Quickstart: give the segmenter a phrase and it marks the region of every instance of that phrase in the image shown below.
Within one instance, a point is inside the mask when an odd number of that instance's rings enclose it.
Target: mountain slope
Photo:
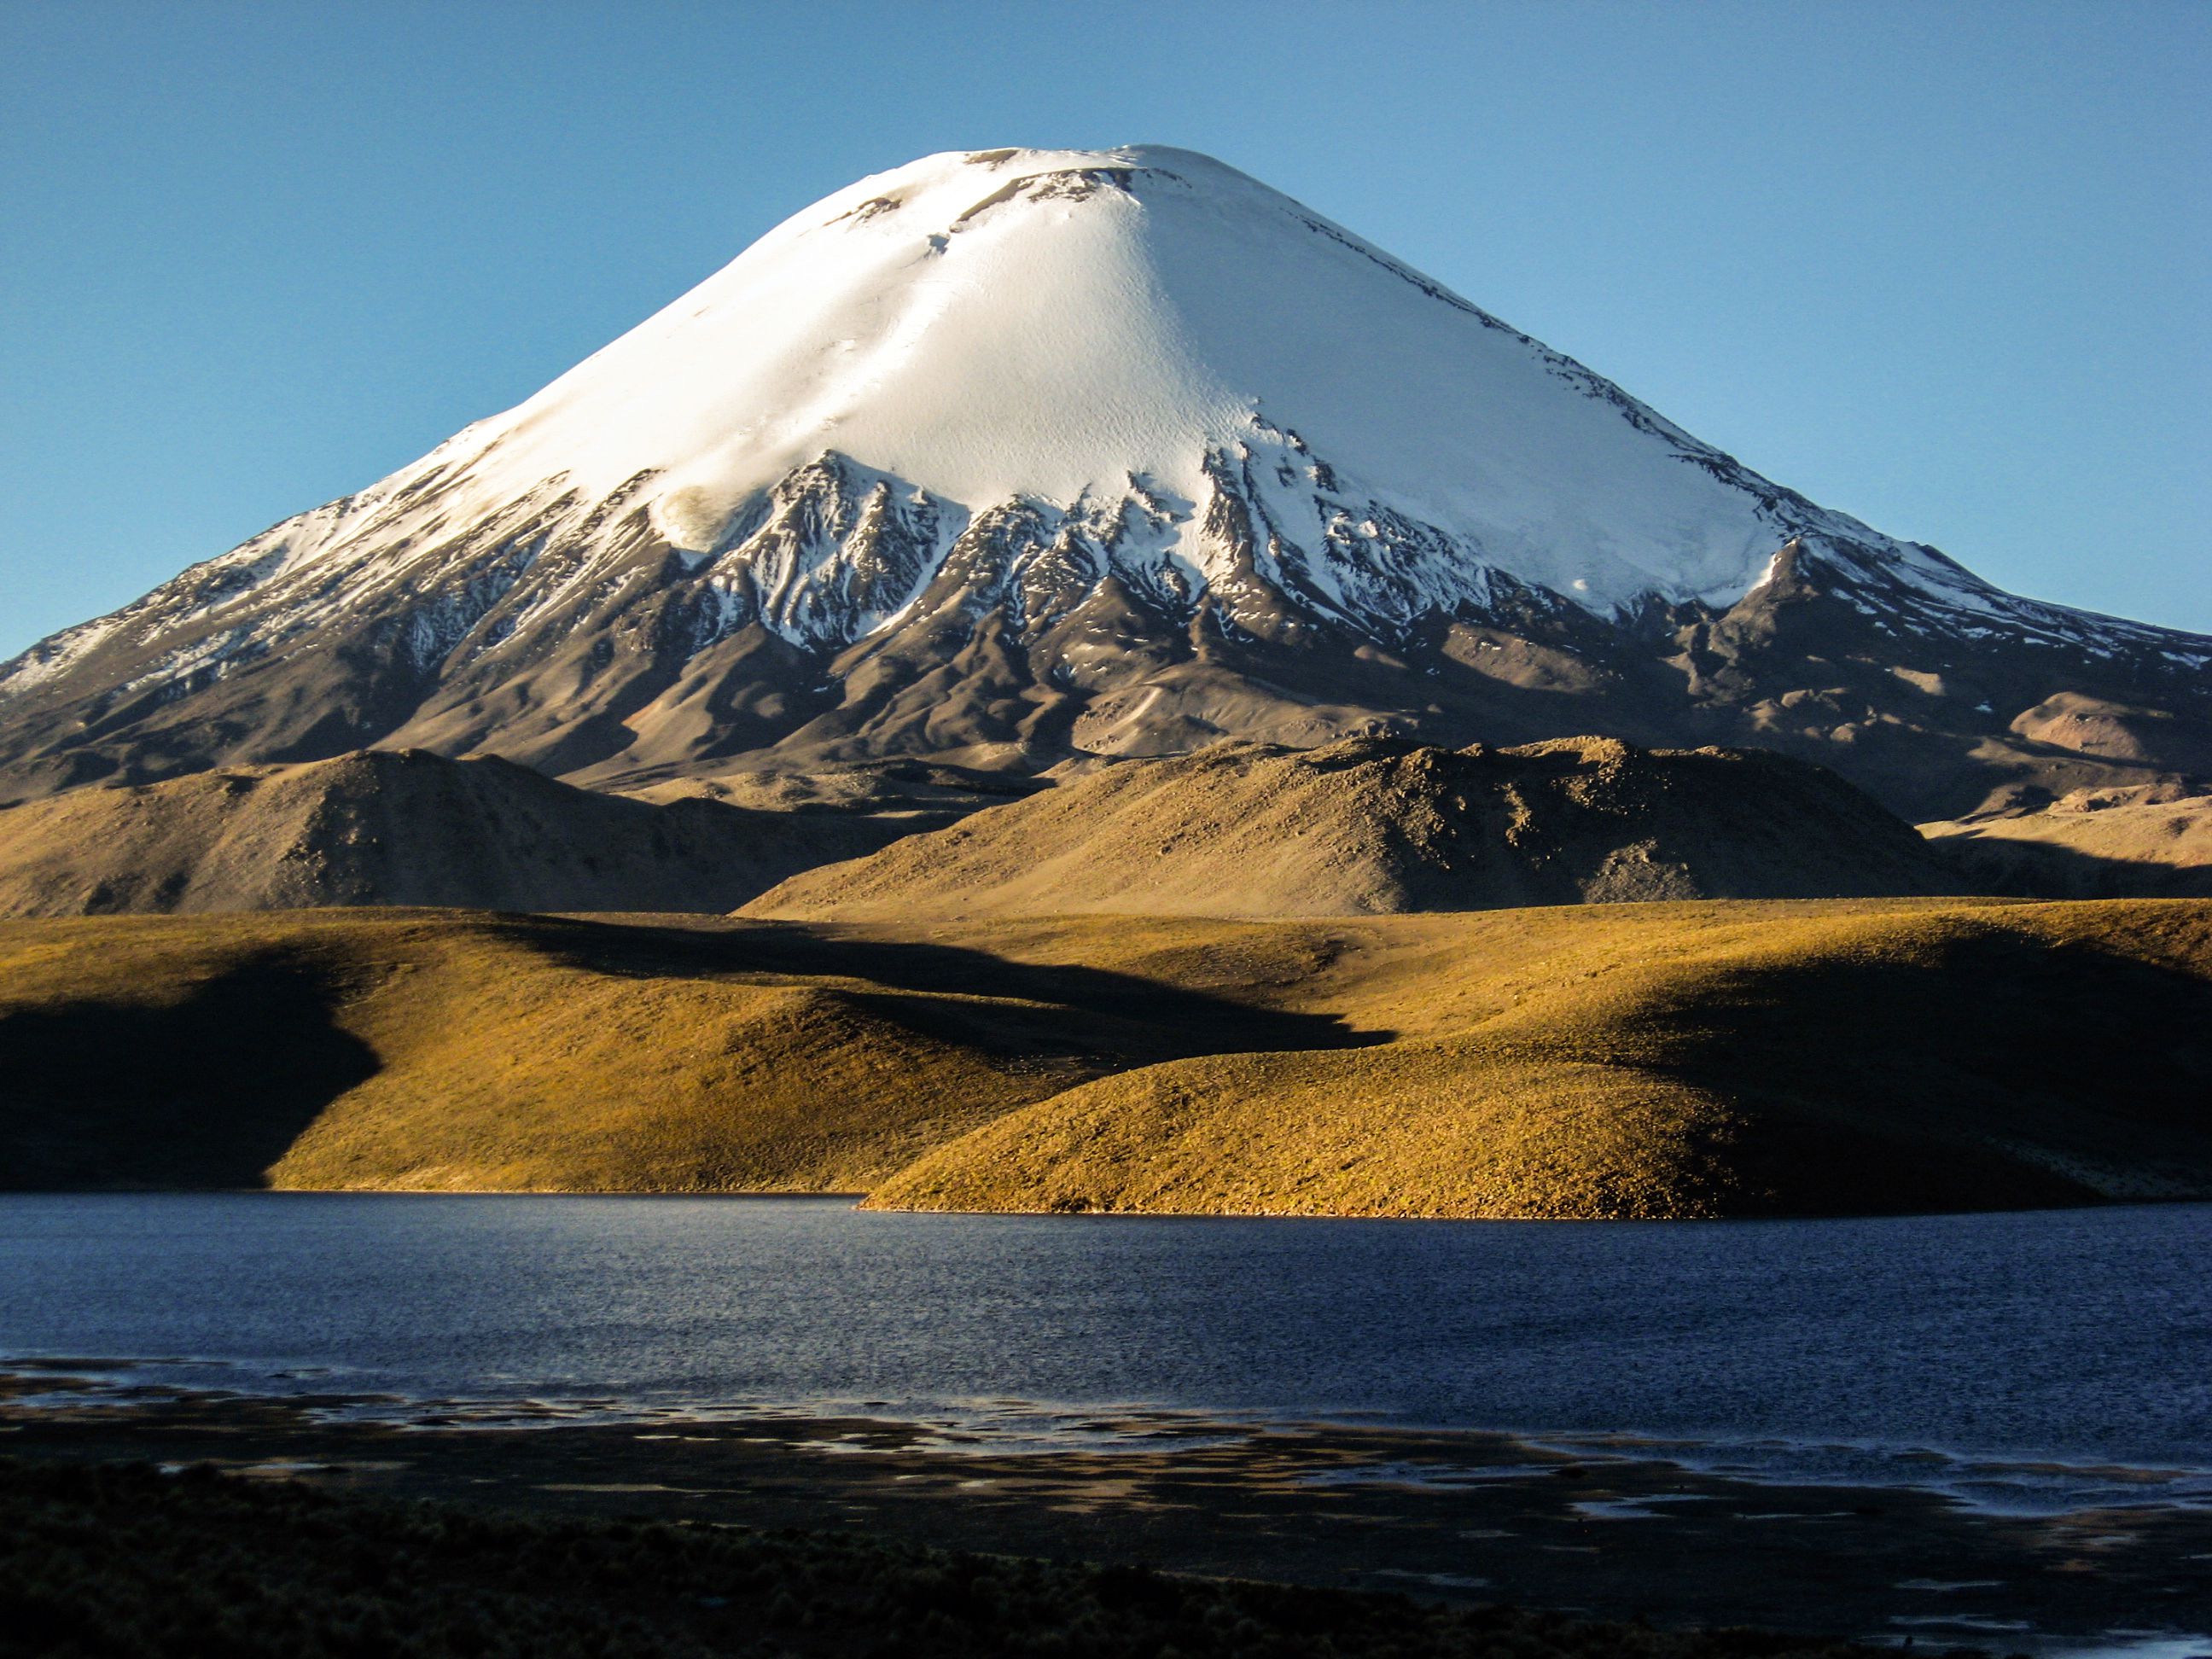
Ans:
[[[1462,744],[1597,730],[1644,743],[1762,742],[1831,762],[1917,817],[1969,811],[1995,790],[2151,781],[2212,724],[2211,641],[2013,598],[1922,545],[1895,541],[1761,478],[1594,374],[1263,184],[1188,151],[1142,149],[942,155],[862,181],[791,218],[701,286],[513,410],[479,423],[363,492],[294,518],[112,615],[46,640],[0,670],[0,799],[240,762],[311,759],[371,744],[497,753],[588,784],[757,756],[839,760],[910,754],[1028,771],[1077,753],[1176,753],[1224,735],[1304,744],[1382,726]],[[2015,719],[2061,693],[2166,716],[2169,726],[2128,757]]]
[[[228,768],[147,786],[84,789],[0,811],[0,916],[247,910],[326,906],[444,904],[526,911],[606,910],[721,911],[826,857],[863,854],[910,830],[944,822],[943,815],[872,816],[750,810],[694,799],[660,806],[581,791],[494,757],[455,762],[421,751],[367,751],[332,760],[277,767]]]
[[[2212,793],[2191,793],[2177,788],[2139,787],[2131,789],[2077,791],[2038,812],[1922,824],[1920,829],[1941,855],[1980,890],[2070,898],[2135,896],[2212,897]]]
[[[1188,757],[1125,763],[858,860],[799,874],[749,903],[747,915],[850,919],[1108,913],[1245,916],[1333,915],[1702,897],[1824,897],[1938,893],[1960,887],[1913,830],[1834,776],[1768,754],[1723,751],[1638,751],[1612,739],[1570,739],[1504,750],[1449,751],[1391,740],[1352,739],[1304,752],[1224,744]]]

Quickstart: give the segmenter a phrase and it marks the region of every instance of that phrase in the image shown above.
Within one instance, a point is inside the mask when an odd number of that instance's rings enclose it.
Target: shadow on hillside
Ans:
[[[861,938],[793,922],[758,922],[729,932],[625,922],[532,917],[523,922],[537,947],[582,970],[629,977],[762,973],[860,981],[889,993],[922,994],[880,998],[881,1012],[915,1031],[998,1054],[1078,1054],[1109,1051],[1130,1064],[1206,1054],[1363,1047],[1388,1041],[1388,1033],[1356,1030],[1335,1017],[1264,1009],[1196,989],[1085,966],[1024,963],[958,945]],[[928,1000],[932,997],[994,999],[1000,1007]],[[856,1000],[878,1001],[864,990]]]
[[[1929,843],[1938,860],[1968,878],[1974,890],[2002,896],[2057,899],[2212,897],[2212,866],[2179,866],[2145,860],[2107,858],[2057,843],[1948,836]]]
[[[378,1071],[374,1052],[333,1022],[331,994],[314,972],[274,956],[244,963],[167,1006],[88,1002],[0,1015],[0,1188],[254,1188],[265,1184],[264,1174],[331,1101]]]
[[[2094,948],[1993,927],[1929,940],[1914,960],[1815,956],[1801,964],[1722,974],[1651,1018],[1657,1070],[1723,1096],[1741,1108],[1747,1126],[1732,1157],[1747,1178],[1775,1193],[1778,1209],[1794,1213],[2031,1206],[2093,1198],[2078,1173],[2138,1171],[2146,1197],[2212,1194],[2212,986],[2198,976]]]

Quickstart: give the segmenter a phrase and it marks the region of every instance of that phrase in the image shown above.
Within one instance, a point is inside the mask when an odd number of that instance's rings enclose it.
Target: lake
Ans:
[[[766,1410],[943,1419],[1015,1444],[1113,1407],[1258,1420],[1333,1420],[1505,1431],[1574,1445],[1645,1436],[1685,1463],[1779,1480],[1863,1480],[1939,1486],[1986,1507],[2033,1513],[2106,1502],[2212,1502],[2212,1205],[1990,1215],[1758,1223],[1562,1224],[869,1214],[834,1199],[234,1194],[0,1195],[0,1356],[132,1359],[132,1380],[250,1393],[380,1395],[343,1408],[361,1413],[530,1411],[541,1420]]]

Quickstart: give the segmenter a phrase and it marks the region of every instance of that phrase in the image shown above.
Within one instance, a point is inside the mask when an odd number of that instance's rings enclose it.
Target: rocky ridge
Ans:
[[[1938,894],[1962,885],[1913,830],[1835,775],[1771,754],[1736,750],[1644,751],[1605,738],[1559,740],[1514,748],[1449,750],[1389,738],[1357,738],[1306,750],[1227,743],[1186,757],[1123,762],[860,859],[798,874],[748,904],[744,915],[837,920],[1124,914],[1206,916],[1328,916],[1705,898],[1805,898]]]
[[[657,805],[577,789],[494,757],[458,761],[412,750],[371,751],[298,765],[227,767],[144,786],[89,788],[0,810],[0,917],[210,912],[367,905],[453,906],[520,911],[722,911],[826,857],[854,856],[959,815],[921,807],[895,814],[750,808],[696,797]]]

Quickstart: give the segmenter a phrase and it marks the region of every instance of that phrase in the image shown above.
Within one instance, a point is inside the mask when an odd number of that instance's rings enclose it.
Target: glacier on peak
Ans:
[[[1785,524],[1701,462],[1721,459],[1613,389],[1327,220],[1231,168],[1188,151],[1139,146],[1110,151],[994,151],[936,155],[861,180],[786,221],[708,280],[518,406],[470,428],[436,458],[461,464],[448,514],[491,512],[558,482],[593,501],[635,479],[659,533],[689,555],[707,554],[763,492],[831,452],[972,514],[1014,498],[1067,507],[1142,475],[1191,500],[1205,496],[1208,457],[1237,451],[1271,428],[1294,429],[1334,474],[1339,500],[1428,526],[1487,562],[1602,612],[1654,593],[1670,600],[1741,592],[1799,524]],[[1276,519],[1277,531],[1308,550],[1327,536],[1330,507],[1301,505]]]

